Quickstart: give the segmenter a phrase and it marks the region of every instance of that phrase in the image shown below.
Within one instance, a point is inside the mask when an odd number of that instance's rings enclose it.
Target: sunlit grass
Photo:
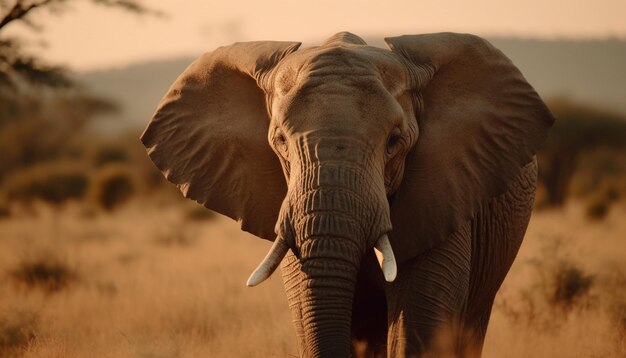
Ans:
[[[14,211],[10,217],[0,219],[0,357],[159,357],[297,357],[297,348],[280,276],[276,274],[267,282],[255,288],[245,287],[246,278],[265,254],[270,244],[240,231],[237,224],[221,216],[196,215],[196,207],[176,202],[132,202],[111,213],[94,213],[79,205],[69,205],[58,211],[42,206]],[[496,302],[484,351],[484,357],[622,357],[625,351],[626,309],[623,305],[626,285],[623,279],[626,224],[623,220],[626,208],[621,204],[613,206],[603,222],[587,221],[582,205],[569,205],[565,211],[541,211],[533,217],[526,240]],[[559,281],[563,286],[557,295]]]
[[[39,208],[35,217],[24,215],[0,222],[0,274],[0,317],[19,312],[35,317],[36,325],[24,320],[32,338],[20,338],[19,345],[28,357],[70,356],[137,357],[208,356],[213,357],[258,356],[258,342],[263,342],[264,355],[286,356],[298,353],[279,275],[255,290],[245,287],[245,279],[269,247],[267,243],[240,232],[236,224],[222,217],[207,221],[185,219],[186,209],[179,206],[154,210],[131,205],[113,214],[82,217],[80,207],[69,208],[61,213]],[[29,286],[21,288],[15,286],[14,270],[31,262],[31,252],[48,252],[65,258],[64,262],[81,278],[63,289],[54,292]]]
[[[584,203],[573,203],[560,210],[542,211],[534,214],[518,257],[497,297],[490,324],[484,351],[486,357],[625,357],[626,350],[626,223],[623,219],[626,214],[626,207],[623,202],[612,207],[603,222],[587,219]]]

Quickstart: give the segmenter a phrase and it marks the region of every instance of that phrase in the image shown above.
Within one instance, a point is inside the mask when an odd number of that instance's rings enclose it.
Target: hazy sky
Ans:
[[[626,0],[528,0],[512,2],[501,0],[410,1],[406,0],[365,1],[347,0],[246,0],[150,0],[143,3],[168,14],[165,18],[141,17],[80,2],[60,17],[40,13],[34,18],[46,28],[37,39],[44,39],[48,44],[46,48],[33,48],[44,53],[46,58],[78,70],[114,67],[145,60],[200,54],[217,46],[245,40],[293,40],[306,41],[322,39],[344,29],[362,35],[388,36],[401,34],[446,31],[469,32],[481,35],[507,35],[549,38],[602,38],[610,36],[626,38]],[[22,34],[30,32],[15,24],[5,30]]]

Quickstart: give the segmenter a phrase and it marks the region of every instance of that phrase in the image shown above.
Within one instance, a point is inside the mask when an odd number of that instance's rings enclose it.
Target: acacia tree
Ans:
[[[161,14],[144,6],[137,0],[0,0],[0,152],[2,156],[0,163],[0,187],[5,179],[14,173],[26,168],[42,163],[60,159],[71,147],[73,140],[78,140],[81,135],[80,130],[99,114],[118,110],[117,105],[108,100],[90,95],[74,82],[66,69],[61,66],[49,63],[39,55],[28,52],[23,38],[6,36],[7,27],[18,25],[27,26],[34,31],[41,31],[44,26],[33,18],[33,14],[46,12],[57,15],[61,14],[73,4],[86,1],[96,5],[121,9],[136,15],[159,15]]]
[[[160,15],[157,11],[149,9],[136,0],[0,0],[0,90],[6,91],[11,89],[14,93],[20,86],[62,88],[71,87],[73,83],[67,74],[66,68],[49,63],[25,50],[24,41],[20,38],[4,36],[3,31],[13,24],[21,24],[29,27],[34,31],[42,30],[42,25],[32,20],[32,14],[46,11],[53,14],[62,14],[71,4],[80,1],[87,1],[100,6],[122,9],[130,13],[141,15],[145,14]]]

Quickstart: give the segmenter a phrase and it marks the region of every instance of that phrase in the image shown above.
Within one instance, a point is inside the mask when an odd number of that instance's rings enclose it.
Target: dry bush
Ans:
[[[546,189],[548,203],[552,206],[563,205],[567,199],[571,181],[579,174],[579,165],[581,158],[601,148],[613,155],[608,157],[608,166],[614,161],[616,156],[623,152],[626,147],[626,117],[595,108],[574,103],[561,99],[549,101],[549,106],[557,120],[548,135],[547,141],[542,149],[538,154],[539,160],[539,179]],[[607,173],[598,169],[598,176],[603,177]]]
[[[24,286],[28,288],[39,288],[48,293],[53,293],[62,290],[77,281],[78,275],[65,261],[51,254],[40,254],[39,256],[22,260],[14,269],[9,272],[9,275],[18,286]]]
[[[603,219],[608,213],[613,203],[626,198],[626,153],[609,148],[601,148],[582,154],[576,168],[576,173],[571,182],[568,191],[568,196],[585,202],[587,217],[594,220]]]
[[[110,211],[125,203],[136,194],[138,185],[135,176],[128,166],[116,164],[109,164],[96,172],[93,177],[89,190],[88,196],[91,202],[97,206],[106,210]]]
[[[608,214],[613,203],[618,201],[626,197],[626,190],[622,189],[622,186],[626,187],[626,172],[622,180],[624,181],[612,181],[609,179],[604,180],[593,192],[593,193],[584,198],[587,217],[593,219],[603,219]]]
[[[140,132],[130,131],[120,138],[120,145],[125,149],[128,154],[134,170],[141,182],[142,186],[142,192],[148,194],[152,194],[156,192],[163,193],[170,195],[174,194],[179,198],[181,195],[178,189],[165,180],[163,175],[155,166],[148,156],[145,148],[139,139]]]
[[[600,194],[589,198],[586,203],[586,216],[590,219],[595,220],[599,220],[605,218],[609,211],[611,202],[605,195]]]
[[[575,307],[582,305],[582,303],[588,296],[591,288],[594,282],[594,277],[584,272],[581,268],[570,262],[564,262],[552,273],[553,287],[553,292],[549,301],[553,306],[558,307],[564,310],[570,310]]]
[[[39,164],[20,171],[10,176],[3,184],[1,190],[3,195],[7,200],[12,201],[30,202],[34,200],[42,200],[55,204],[59,204],[71,199],[81,199],[85,196],[89,183],[89,177],[88,170],[82,164],[62,162],[60,163],[55,162]]]
[[[159,245],[166,246],[176,246],[185,247],[192,246],[195,241],[195,238],[182,228],[177,229],[179,230],[173,229],[171,231],[162,233],[154,238],[154,242]]]
[[[533,276],[528,286],[520,290],[518,296],[511,301],[504,299],[498,302],[497,308],[503,312],[516,324],[533,327],[546,331],[555,331],[567,322],[568,318],[572,313],[598,309],[598,295],[602,293],[596,282],[596,276],[587,272],[576,262],[564,257],[561,251],[565,241],[557,239],[545,243],[540,255],[528,261],[532,268]]]
[[[608,289],[606,292],[608,297],[605,299],[609,316],[618,333],[617,339],[621,341],[623,351],[626,352],[626,272],[616,270],[607,274],[603,279],[602,286]]]
[[[538,181],[536,190],[535,194],[533,210],[537,211],[550,208],[551,205],[549,201],[547,190],[544,184],[540,181]]]
[[[56,204],[62,203],[69,199],[84,199],[93,172],[95,184],[91,191],[98,197],[94,200],[100,206],[108,210],[114,208],[129,197],[138,193],[139,183],[145,184],[141,188],[161,188],[165,183],[160,174],[149,161],[139,139],[139,132],[133,129],[110,138],[96,135],[89,127],[95,125],[99,115],[117,110],[115,105],[107,101],[74,91],[69,91],[41,96],[20,96],[10,100],[1,96],[0,121],[0,150],[2,157],[0,164],[0,197],[12,201],[28,202],[34,200],[40,200]],[[109,169],[112,164],[133,166],[133,176],[121,173],[122,169]]]
[[[546,210],[534,215],[518,257],[496,299],[485,345],[484,357],[587,357],[620,358],[626,356],[626,267],[624,259],[624,236],[626,224],[623,220],[626,208],[622,203],[616,203],[601,223],[584,220],[586,215],[584,203],[574,202],[559,210]]]
[[[617,200],[621,197],[626,197],[626,151],[621,150],[617,151],[610,148],[599,148],[582,154],[576,168],[576,175],[573,177],[568,190],[569,195],[575,198],[582,199],[600,192],[609,196],[610,200]]]
[[[67,147],[66,156],[61,160],[53,160],[37,163],[20,170],[12,172],[4,182],[0,182],[0,198],[9,204],[14,201],[27,203],[38,200],[54,204],[60,204],[72,199],[84,201],[96,208],[100,208],[110,211],[116,209],[133,197],[141,195],[172,194],[180,195],[176,189],[167,183],[149,160],[134,131],[130,134],[121,136],[115,140],[106,139],[88,138],[82,143],[74,143],[71,147]],[[190,213],[190,218],[208,217],[212,214]]]
[[[152,194],[156,191],[161,192],[175,192],[178,190],[166,181],[156,168],[147,155],[144,147],[139,140],[140,132],[135,130],[129,130],[125,132],[120,133],[113,138],[99,138],[85,137],[83,142],[80,144],[83,153],[82,159],[95,169],[114,164],[120,166],[125,165],[131,169],[138,185],[138,194]]]
[[[90,159],[89,161],[97,167],[101,167],[113,163],[127,163],[131,161],[130,155],[127,149],[118,145],[105,143],[100,145],[93,149],[93,152],[89,153]]]
[[[212,220],[216,218],[218,214],[211,210],[199,204],[192,201],[186,201],[185,215],[184,213],[185,218],[191,221],[203,221]]]
[[[211,221],[188,221],[180,201],[160,209],[134,201],[109,214],[86,219],[68,205],[53,213],[51,207],[42,206],[42,213],[35,216],[15,216],[9,221],[0,221],[0,232],[6,234],[0,241],[0,272],[15,268],[14,253],[46,247],[80,268],[79,284],[55,294],[48,294],[41,290],[18,290],[14,286],[0,284],[0,313],[17,308],[38,313],[37,339],[29,344],[23,357],[165,357],[289,357],[297,354],[290,317],[279,274],[253,290],[245,286],[246,279],[272,244],[241,232],[237,223],[220,216]],[[155,238],[174,235],[177,231],[194,240],[193,248],[175,243],[166,246],[154,244]],[[84,239],[91,232],[102,232],[106,240]]]
[[[0,313],[0,358],[13,358],[21,355],[37,336],[37,319],[36,315],[30,312],[23,312],[8,311]]]
[[[9,206],[5,199],[0,198],[0,220],[3,219],[10,217],[11,213],[10,207]]]
[[[54,295],[40,289],[21,290],[0,281],[0,318],[7,312],[37,312],[36,325],[22,357],[297,357],[296,341],[279,271],[257,288],[245,288],[245,280],[272,244],[240,231],[239,224],[220,215],[213,220],[189,220],[186,213],[189,203],[180,199],[159,207],[152,202],[133,201],[106,215],[101,213],[89,218],[81,216],[76,202],[57,209],[43,205],[38,215],[28,216],[16,211],[9,220],[0,220],[0,272],[8,272],[20,265],[18,252],[31,252],[43,246],[80,269],[77,283]],[[620,358],[625,357],[624,336],[626,289],[626,269],[623,258],[626,207],[617,202],[602,223],[584,221],[584,206],[569,203],[566,210],[545,210],[533,216],[527,236],[494,306],[484,350],[483,358],[522,358],[587,357]],[[194,240],[192,246],[180,243],[177,233]],[[173,238],[168,245],[155,244],[156,239]]]
[[[68,91],[55,94],[41,95],[28,95],[24,94],[12,100],[4,98],[6,102],[0,112],[0,150],[2,157],[0,164],[0,182],[16,171],[21,170],[43,162],[62,160],[68,156],[68,152],[80,136],[84,134],[83,129],[88,123],[101,114],[114,112],[118,109],[114,104],[108,101],[72,91]]]

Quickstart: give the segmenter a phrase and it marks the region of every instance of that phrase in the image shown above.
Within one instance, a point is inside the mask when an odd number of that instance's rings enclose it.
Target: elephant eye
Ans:
[[[274,145],[276,149],[280,154],[282,156],[286,159],[288,157],[287,142],[286,138],[283,133],[279,132],[274,136]]]
[[[398,148],[402,138],[402,135],[400,130],[397,126],[391,133],[388,138],[387,145],[387,153],[391,155],[394,154],[397,149]]]

